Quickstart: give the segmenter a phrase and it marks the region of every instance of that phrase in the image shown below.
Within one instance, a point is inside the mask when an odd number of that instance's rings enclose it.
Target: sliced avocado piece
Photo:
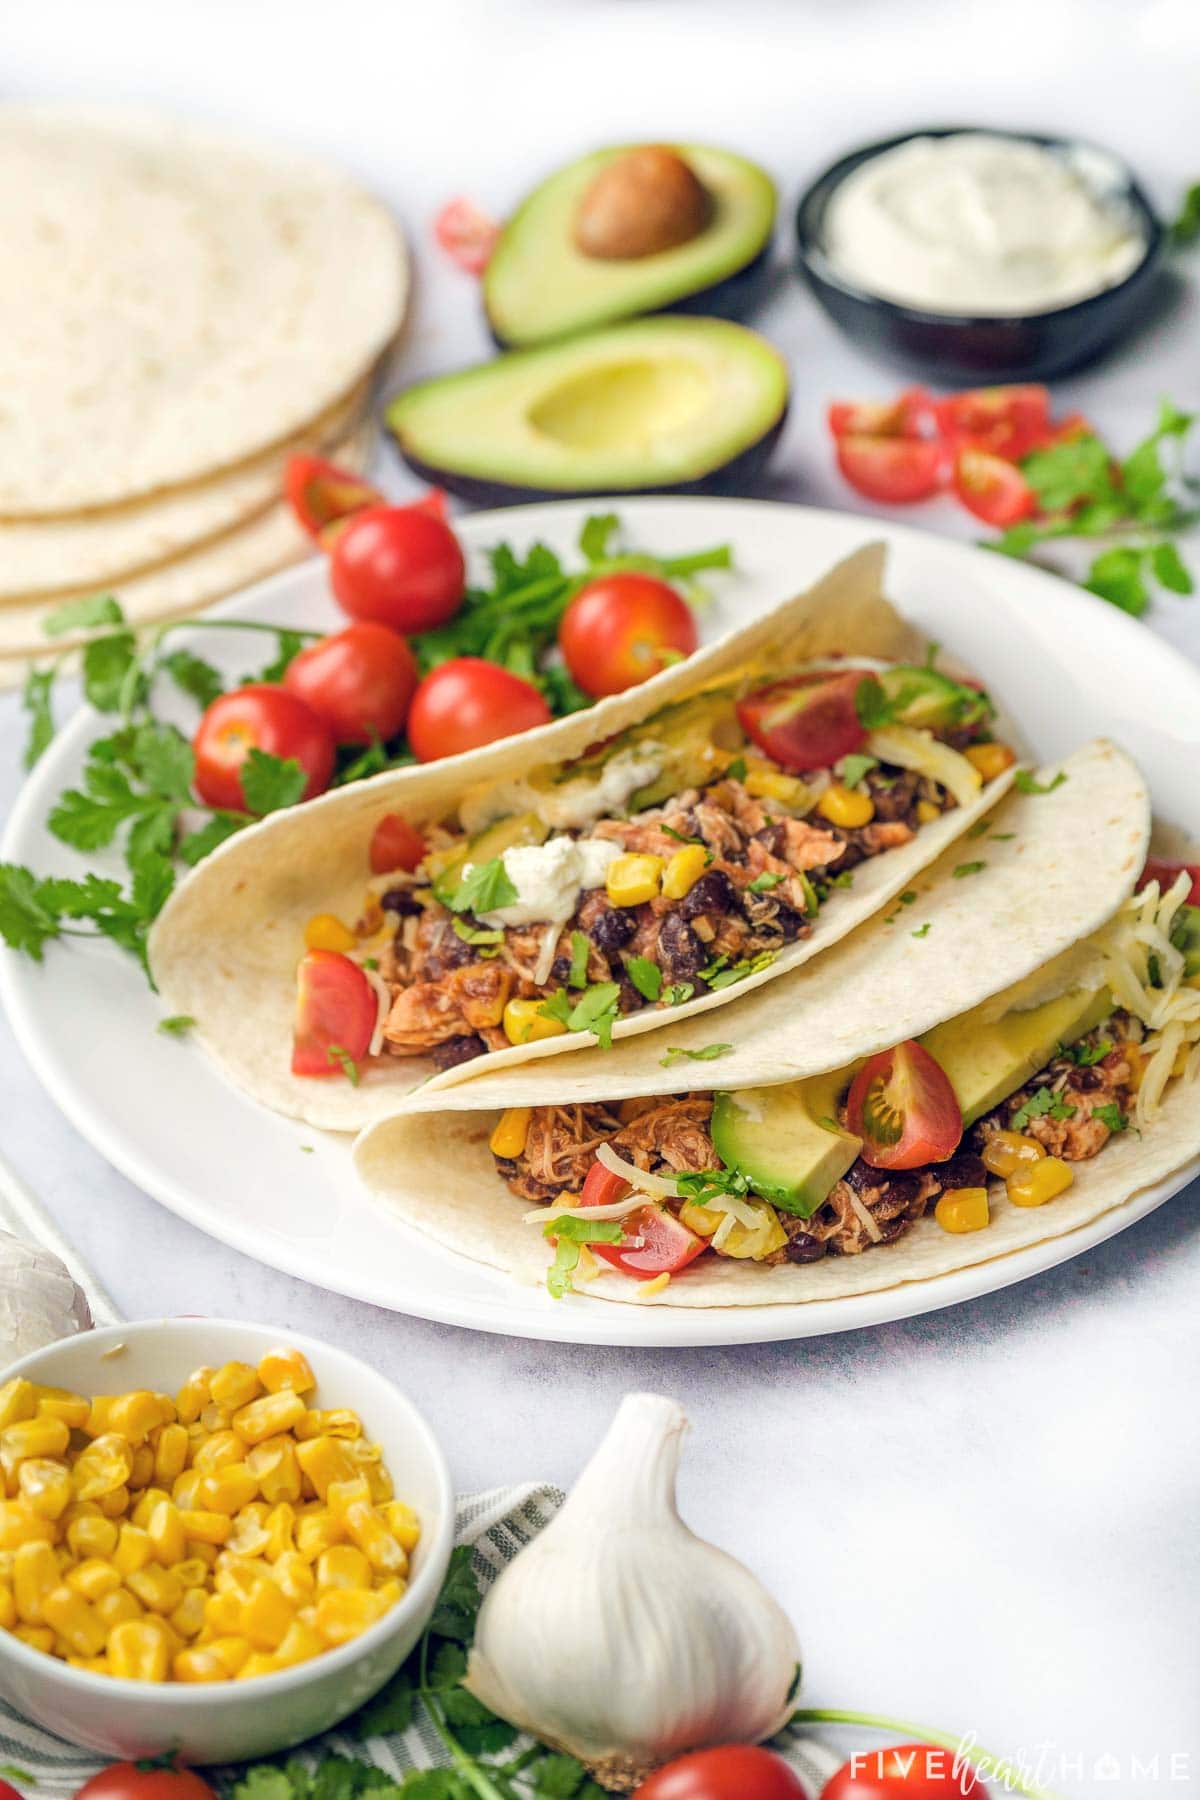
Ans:
[[[529,812],[499,819],[468,839],[467,844],[438,873],[433,883],[434,895],[444,903],[460,884],[463,870],[468,864],[481,865],[502,855],[507,850],[518,846],[542,844],[549,835],[549,827],[535,813]]]
[[[665,709],[637,733],[639,737],[663,744],[669,752],[660,775],[630,796],[629,812],[636,812],[662,804],[688,787],[700,786],[712,778],[717,767],[712,755],[713,749],[736,750],[745,739],[737,720],[733,689],[706,691]]]
[[[927,666],[896,665],[879,673],[878,680],[887,701],[896,709],[891,715],[894,722],[917,728],[942,729],[990,716],[991,705],[980,692]]]
[[[1185,979],[1192,979],[1200,974],[1200,906],[1184,903],[1176,913],[1172,925],[1171,942],[1182,951],[1185,959],[1184,972]]]
[[[837,1108],[848,1077],[843,1070],[798,1082],[740,1092],[716,1094],[710,1128],[713,1144],[725,1167],[742,1172],[755,1192],[780,1209],[804,1218],[811,1217],[859,1155],[862,1140],[837,1125]]]
[[[936,1027],[920,1040],[949,1077],[962,1109],[964,1126],[972,1123],[1017,1090],[1052,1059],[1059,1045],[1071,1044],[1103,1021],[1113,1009],[1113,998],[1107,989],[1076,989],[1030,1009],[1012,1012],[994,1020],[983,1019],[978,1008]]]
[[[722,479],[743,481],[766,462],[782,427],[788,400],[788,369],[776,350],[753,332],[721,320],[665,317],[628,324],[540,349],[512,353],[461,372],[419,383],[393,400],[386,417],[406,463],[424,478],[486,505],[530,497],[650,490],[685,491]]]
[[[775,221],[776,191],[764,169],[730,152],[697,145],[670,146],[695,174],[710,199],[706,222],[683,242],[649,254],[616,258],[584,253],[576,237],[580,213],[598,177],[637,146],[617,146],[593,152],[556,171],[525,198],[504,227],[488,263],[483,284],[484,305],[492,332],[502,346],[529,346],[640,315],[689,304],[704,312],[738,316],[753,296],[750,274],[761,270]]]

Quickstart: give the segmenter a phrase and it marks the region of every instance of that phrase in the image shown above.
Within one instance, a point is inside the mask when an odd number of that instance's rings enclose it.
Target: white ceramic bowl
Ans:
[[[273,1344],[292,1344],[307,1356],[318,1380],[315,1403],[323,1407],[351,1407],[360,1413],[369,1437],[380,1444],[398,1496],[413,1506],[423,1526],[405,1595],[382,1619],[353,1641],[302,1665],[251,1681],[193,1685],[140,1683],[79,1671],[0,1630],[0,1693],[23,1714],[69,1740],[115,1758],[138,1758],[174,1752],[186,1763],[221,1763],[274,1754],[334,1726],[364,1703],[393,1675],[423,1632],[443,1581],[453,1541],[454,1501],[448,1468],[432,1432],[416,1409],[383,1376],[340,1349],[286,1330],[226,1320],[160,1319],[87,1332],[27,1356],[0,1374],[0,1383],[16,1376],[90,1395],[144,1388],[175,1392],[195,1367],[238,1359],[255,1364]]]

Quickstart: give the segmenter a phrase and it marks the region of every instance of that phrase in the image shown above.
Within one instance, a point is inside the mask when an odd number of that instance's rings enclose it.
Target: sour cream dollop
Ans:
[[[606,839],[555,837],[540,845],[518,846],[503,852],[503,866],[518,895],[514,903],[477,916],[488,927],[516,926],[535,923],[563,923],[573,915],[581,891],[603,886],[609,865],[621,852],[621,846]]]
[[[825,219],[825,249],[837,275],[872,294],[935,312],[985,316],[1020,316],[1064,306],[1115,285],[1133,271],[1145,252],[1145,238],[1121,191],[1119,170],[1108,157],[1081,149],[1066,155],[1033,143],[981,133],[961,133],[947,137],[912,139],[867,161],[846,177],[832,196]]]

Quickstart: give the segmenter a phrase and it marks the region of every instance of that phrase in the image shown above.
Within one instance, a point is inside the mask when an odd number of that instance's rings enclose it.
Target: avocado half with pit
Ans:
[[[621,146],[596,151],[563,167],[534,189],[503,227],[482,281],[484,304],[491,330],[501,346],[528,346],[644,314],[687,307],[703,313],[735,317],[747,310],[763,271],[776,213],[776,190],[765,170],[728,151],[697,145]],[[660,213],[665,226],[649,239],[666,245],[651,249],[636,228],[651,212]],[[685,179],[668,185],[669,159],[684,166]],[[672,215],[681,223],[674,233],[664,222]],[[689,195],[686,171],[696,182]],[[596,224],[588,234],[589,208]]]
[[[419,476],[480,504],[501,504],[518,499],[644,491],[686,492],[753,477],[768,458],[785,421],[789,375],[781,355],[756,333],[727,321],[665,316],[633,322],[528,351],[512,352],[470,369],[419,383],[394,399],[386,416],[405,461]]]

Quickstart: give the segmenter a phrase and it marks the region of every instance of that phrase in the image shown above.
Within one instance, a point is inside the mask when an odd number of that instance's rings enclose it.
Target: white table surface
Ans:
[[[985,1745],[1042,1760],[1042,1779],[1062,1795],[1200,1793],[1200,1554],[1197,1530],[1200,1230],[1193,1191],[1101,1249],[1023,1286],[951,1311],[866,1333],[756,1349],[645,1353],[526,1344],[395,1317],[315,1290],[239,1256],[176,1221],[111,1170],[65,1125],[0,1028],[3,1149],[99,1272],[126,1314],[221,1312],[314,1331],[357,1350],[407,1387],[440,1430],[462,1489],[538,1476],[568,1483],[625,1389],[642,1385],[678,1395],[696,1423],[682,1494],[691,1521],[756,1566],[792,1610],[806,1651],[806,1703],[883,1711],[976,1735]],[[7,13],[0,76],[5,94],[155,102],[279,136],[340,157],[396,205],[418,248],[419,281],[406,373],[449,368],[487,351],[471,282],[429,253],[429,220],[445,197],[465,191],[499,212],[534,174],[594,142],[652,135],[729,142],[768,163],[790,202],[804,177],[855,141],[924,122],[964,121],[1090,132],[1128,154],[1166,209],[1200,169],[1196,106],[1200,13],[1192,0],[1012,0],[1003,9],[979,0],[740,0],[438,0],[434,3],[198,0],[44,0]],[[796,284],[782,275],[761,325],[792,357],[793,417],[763,493],[821,504],[854,504],[833,473],[820,415],[830,394],[887,392],[898,380],[852,353]],[[1197,261],[1119,356],[1061,386],[1062,408],[1081,407],[1124,447],[1149,423],[1158,393],[1200,404]],[[1200,601],[1162,600],[1146,626],[1200,657]],[[0,703],[0,809],[16,795],[20,730],[15,701]],[[963,519],[941,502],[907,517],[966,535]],[[397,495],[412,485],[390,457],[383,478]]]

